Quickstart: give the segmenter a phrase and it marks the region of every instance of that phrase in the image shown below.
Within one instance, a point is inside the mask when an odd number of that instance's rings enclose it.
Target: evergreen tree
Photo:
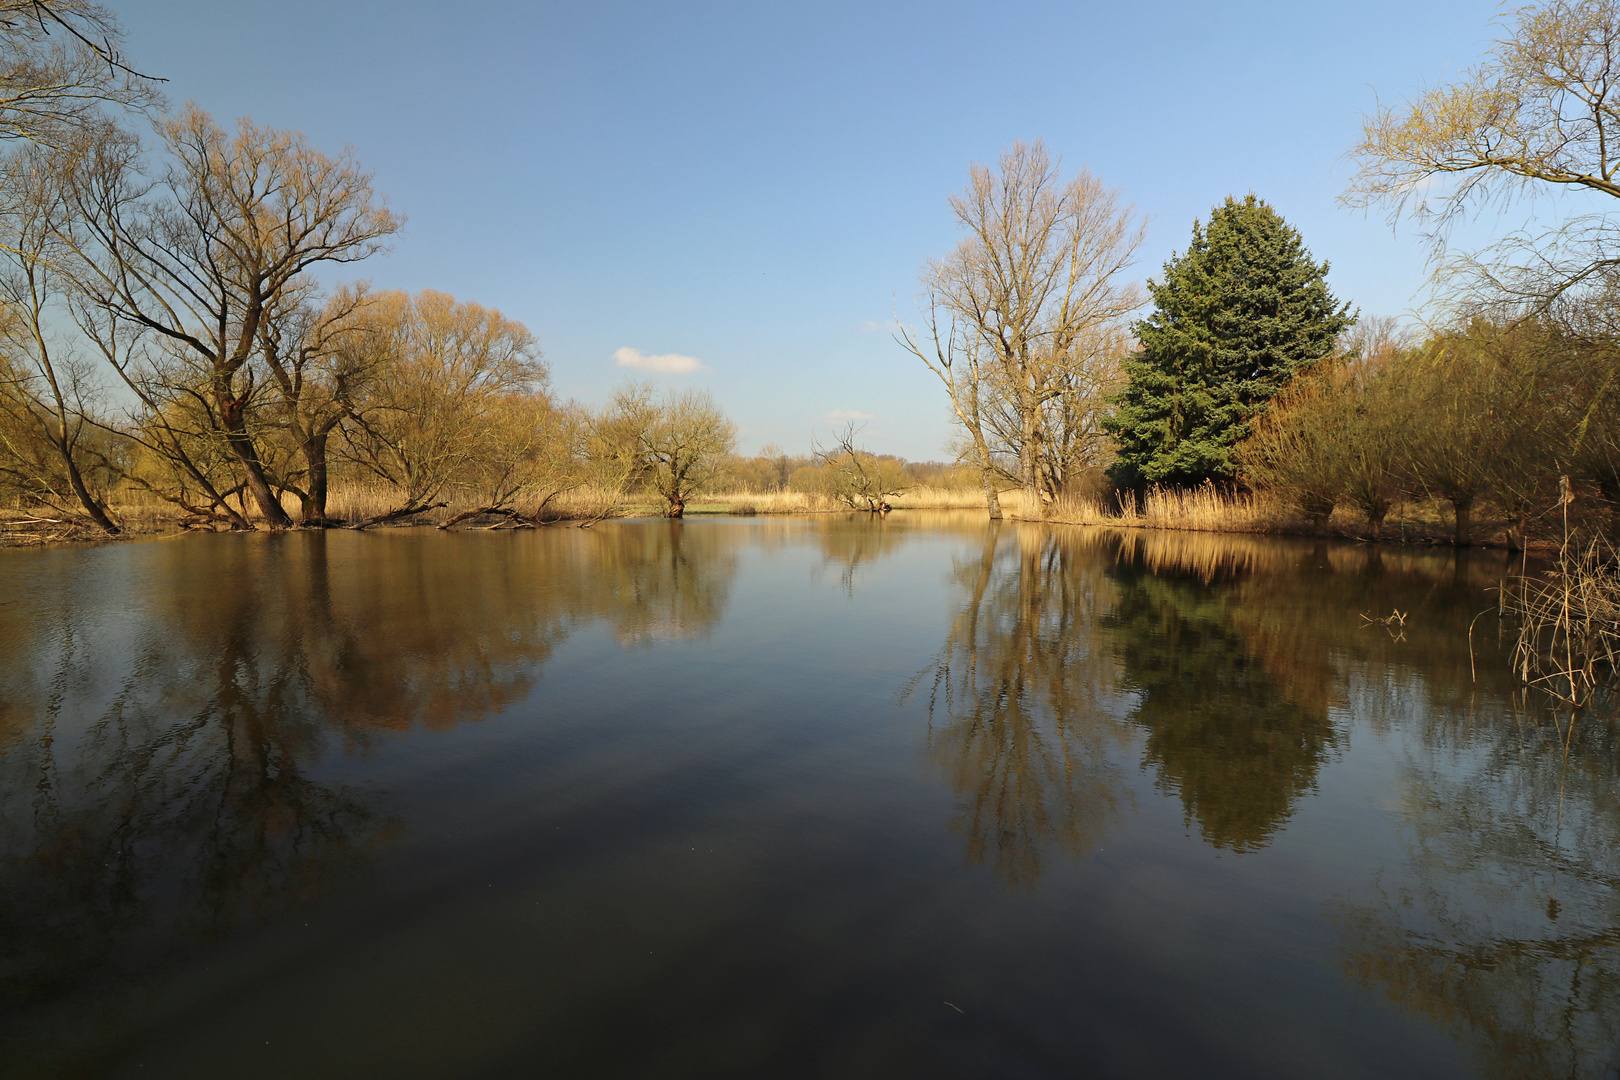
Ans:
[[[1213,210],[1207,229],[1196,221],[1188,252],[1165,263],[1163,282],[1148,281],[1155,310],[1133,328],[1142,350],[1126,362],[1128,382],[1115,399],[1116,411],[1104,424],[1118,445],[1118,459],[1110,472],[1117,484],[1138,489],[1153,484],[1184,486],[1235,480],[1232,449],[1248,432],[1249,420],[1294,376],[1330,352],[1339,334],[1356,321],[1347,304],[1341,306],[1325,285],[1328,263],[1315,264],[1296,230],[1252,193],[1240,201],[1230,198]]]

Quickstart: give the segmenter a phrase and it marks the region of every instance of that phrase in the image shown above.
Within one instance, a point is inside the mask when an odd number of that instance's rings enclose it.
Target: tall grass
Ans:
[[[1506,605],[1519,617],[1520,630],[1514,653],[1515,667],[1521,679],[1576,707],[1588,705],[1600,696],[1620,690],[1620,553],[1600,538],[1582,540],[1567,536],[1555,568],[1520,580],[1507,596]]]
[[[850,508],[838,500],[824,494],[791,490],[781,490],[764,493],[740,492],[717,492],[696,498],[687,507],[687,513],[777,514],[809,514],[849,512]],[[889,501],[894,509],[972,509],[985,507],[982,490],[933,487],[924,486],[910,489]]]
[[[1140,500],[1127,496],[1122,497],[1117,508],[1107,507],[1095,500],[1076,498],[1062,499],[1048,508],[1047,520],[1061,523],[1133,528],[1162,529],[1208,532],[1263,533],[1281,530],[1291,522],[1276,503],[1254,494],[1225,494],[1208,484],[1192,490],[1153,488]]]

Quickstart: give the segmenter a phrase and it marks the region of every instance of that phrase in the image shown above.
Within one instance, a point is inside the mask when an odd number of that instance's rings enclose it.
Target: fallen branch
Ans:
[[[376,525],[419,515],[435,509],[447,507],[445,501],[417,506],[409,506],[400,508],[345,527],[352,530],[363,530]]]

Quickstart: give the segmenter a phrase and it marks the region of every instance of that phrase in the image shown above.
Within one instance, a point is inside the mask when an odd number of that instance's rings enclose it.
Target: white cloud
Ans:
[[[708,370],[706,365],[694,357],[677,354],[661,354],[649,355],[630,347],[622,347],[615,351],[613,358],[617,366],[660,374],[687,374]]]
[[[902,328],[897,321],[892,319],[882,321],[867,319],[857,324],[857,329],[863,332],[872,333],[880,332],[892,334]]]
[[[836,409],[823,414],[822,420],[829,422],[860,421],[868,421],[874,419],[874,414],[867,412],[855,410]]]

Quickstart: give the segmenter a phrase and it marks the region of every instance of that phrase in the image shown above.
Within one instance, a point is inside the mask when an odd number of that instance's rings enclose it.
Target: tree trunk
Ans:
[[[674,519],[679,519],[684,517],[684,500],[677,496],[670,501],[668,513],[668,517]]]
[[[1039,437],[1038,424],[1039,418],[1034,409],[1026,406],[1021,409],[1021,443],[1019,451],[1023,506],[1022,517],[1029,519],[1040,519],[1045,517],[1045,504],[1041,496],[1039,470]]]
[[[121,528],[113,522],[102,506],[89,492],[83,480],[81,472],[73,456],[70,448],[62,447],[61,451],[71,487],[76,497],[85,511],[97,525],[110,535],[117,535],[121,533]]]
[[[304,526],[326,526],[327,520],[328,473],[326,450],[328,438],[326,433],[312,434],[302,445],[308,473],[307,495],[304,500],[300,523]]]
[[[993,521],[1000,521],[1004,517],[999,500],[999,495],[992,471],[988,468],[984,468],[981,473],[989,517]]]
[[[1455,520],[1454,535],[1454,545],[1460,547],[1468,546],[1471,523],[1472,498],[1452,499]]]
[[[248,489],[267,524],[274,530],[290,529],[294,524],[271,489],[251,437],[247,431],[243,417],[245,401],[225,394],[216,394],[216,403],[220,410],[222,425],[226,433],[229,446],[243,469]]]

